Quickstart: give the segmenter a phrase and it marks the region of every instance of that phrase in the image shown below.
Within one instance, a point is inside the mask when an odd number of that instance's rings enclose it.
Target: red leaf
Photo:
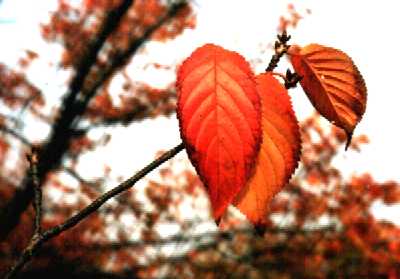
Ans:
[[[253,224],[260,224],[264,223],[269,203],[275,194],[279,192],[284,185],[288,182],[298,163],[300,154],[301,144],[298,122],[293,111],[289,95],[286,89],[270,73],[257,75],[257,88],[262,100],[262,122],[263,138],[254,175],[246,186],[235,199],[234,204]]]
[[[238,54],[215,45],[208,44],[197,49],[181,66],[178,74],[177,87],[179,91],[177,112],[180,125],[181,136],[186,146],[187,151],[192,162],[208,190],[215,218],[220,218],[227,206],[246,183],[254,166],[261,140],[261,115],[260,100],[256,88],[254,76],[248,63]]]
[[[336,49],[315,44],[311,44],[303,48],[296,46],[292,46],[289,51],[290,58],[293,66],[296,72],[304,78],[300,82],[305,92],[313,105],[319,113],[336,125],[346,131],[347,137],[346,150],[350,143],[355,126],[360,120],[365,111],[366,106],[367,90],[363,79],[360,73],[350,57],[342,51]]]

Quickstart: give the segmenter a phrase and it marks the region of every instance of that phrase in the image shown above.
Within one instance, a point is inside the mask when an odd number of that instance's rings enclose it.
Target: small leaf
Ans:
[[[296,72],[303,77],[300,82],[305,92],[313,105],[318,112],[334,124],[339,127],[344,129],[347,135],[346,150],[350,143],[355,126],[360,120],[365,111],[367,95],[367,90],[363,79],[360,73],[350,57],[342,51],[336,49],[315,44],[311,44],[303,48],[296,46],[292,46],[289,50],[290,60]]]
[[[255,79],[249,65],[239,54],[224,49],[216,45],[208,44],[197,49],[180,67],[177,80],[178,96],[177,114],[179,119],[181,135],[190,159],[199,174],[209,193],[214,215],[218,219],[224,212],[228,205],[246,183],[249,178],[255,163],[261,140],[261,111],[260,98],[257,92]]]
[[[298,123],[292,108],[290,98],[286,89],[269,73],[257,75],[257,87],[262,100],[262,121],[263,141],[261,145],[254,175],[246,186],[235,199],[234,204],[253,224],[260,224],[264,223],[269,203],[275,194],[279,192],[288,181],[296,168],[299,160],[301,145],[300,135]]]

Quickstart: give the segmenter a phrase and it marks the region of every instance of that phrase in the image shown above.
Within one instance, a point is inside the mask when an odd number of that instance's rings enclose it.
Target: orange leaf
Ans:
[[[301,144],[298,122],[293,111],[289,95],[286,89],[270,73],[265,74],[261,74],[257,76],[257,87],[262,100],[262,122],[263,138],[254,175],[246,186],[235,199],[234,204],[253,224],[260,224],[264,223],[269,203],[275,194],[279,192],[284,185],[288,182],[298,163],[300,154]]]
[[[227,206],[246,183],[254,166],[261,140],[261,110],[260,99],[257,92],[255,79],[249,65],[239,54],[224,49],[216,45],[208,44],[197,49],[181,66],[178,73],[177,87],[179,92],[178,99],[177,113],[180,124],[181,136],[185,144],[190,159],[208,190],[215,218],[220,218]]]
[[[366,106],[367,90],[363,79],[360,73],[350,57],[342,51],[336,49],[315,44],[311,44],[303,48],[296,46],[292,46],[289,50],[291,62],[296,72],[303,77],[300,82],[305,92],[313,105],[320,114],[339,127],[344,129],[347,135],[346,150],[350,143],[355,126],[360,120],[365,111]]]

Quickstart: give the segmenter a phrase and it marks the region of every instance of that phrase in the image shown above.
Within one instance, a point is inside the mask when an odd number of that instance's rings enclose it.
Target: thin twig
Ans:
[[[177,234],[165,238],[153,239],[146,239],[132,240],[117,242],[112,242],[101,244],[96,243],[85,246],[78,246],[73,243],[66,244],[64,248],[69,250],[76,249],[91,251],[105,251],[135,248],[145,246],[145,245],[160,246],[170,245],[177,242],[187,244],[191,242],[198,244],[202,242],[209,241],[232,240],[234,236],[240,233],[244,233],[253,235],[260,227],[253,228],[249,226],[247,227],[243,227],[235,228],[224,231],[210,231],[199,234],[191,235]],[[327,225],[316,228],[302,229],[303,228],[272,227],[264,226],[261,236],[265,234],[265,233],[277,235],[282,234],[290,236],[297,235],[309,235],[313,233],[322,231],[327,232],[325,231],[333,232],[339,229],[333,225]]]
[[[28,139],[24,137],[24,136],[20,134],[16,131],[15,130],[5,126],[6,125],[0,125],[0,131],[1,131],[10,135],[17,139],[26,146],[29,147],[31,146],[31,144]]]
[[[94,181],[90,181],[84,178],[77,173],[73,168],[69,167],[63,167],[62,169],[68,174],[79,182],[79,183],[88,185],[92,187],[96,187],[101,183],[103,183],[103,179],[97,179]]]
[[[38,151],[37,147],[33,146],[30,154],[27,154],[27,158],[30,164],[30,168],[31,178],[33,183],[35,196],[34,199],[35,218],[34,227],[34,237],[41,234],[42,216],[42,190],[39,181],[37,169],[38,159]]]
[[[272,75],[280,77],[285,83],[286,81],[286,76],[284,74],[277,72],[271,72]]]
[[[14,127],[20,127],[22,125],[21,120],[17,117],[11,115],[5,114],[4,114],[0,112],[0,120],[5,120],[13,123]]]
[[[134,175],[114,188],[103,194],[86,207],[73,216],[68,219],[62,224],[52,227],[36,237],[33,238],[28,246],[5,277],[7,279],[15,278],[18,273],[32,257],[37,250],[46,242],[72,227],[76,225],[88,216],[96,211],[100,207],[110,199],[134,186],[134,184],[160,165],[173,157],[184,149],[184,144],[180,142],[180,144],[168,151],[139,171]]]
[[[290,40],[291,36],[287,34],[285,29],[282,34],[277,36],[278,40],[275,41],[275,47],[274,45],[275,52],[268,66],[265,71],[270,72],[274,70],[277,66],[281,58],[288,50],[290,46],[291,45],[287,45],[287,42]]]

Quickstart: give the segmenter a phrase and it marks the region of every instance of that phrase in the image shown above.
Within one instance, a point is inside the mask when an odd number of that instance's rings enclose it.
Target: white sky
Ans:
[[[186,32],[178,39],[165,45],[155,43],[148,46],[147,51],[148,57],[136,57],[137,65],[131,66],[137,78],[154,80],[154,72],[140,73],[141,61],[151,60],[166,64],[179,62],[195,48],[207,42],[217,43],[226,48],[237,51],[246,56],[249,61],[259,58],[260,47],[264,47],[275,40],[276,30],[280,15],[287,15],[287,4],[292,2],[301,14],[305,14],[305,9],[309,8],[313,12],[301,21],[297,29],[291,32],[293,43],[303,45],[314,42],[341,49],[352,57],[365,79],[368,90],[368,100],[366,112],[354,135],[367,134],[372,142],[363,148],[361,153],[341,151],[337,161],[339,168],[348,174],[369,171],[380,181],[391,179],[400,180],[399,161],[400,155],[399,109],[400,97],[397,72],[400,59],[400,40],[398,35],[400,2],[384,0],[378,1],[349,1],[343,0],[331,1],[309,0],[296,1],[236,0],[196,0],[195,5],[198,12],[198,25],[195,30]],[[0,7],[0,61],[13,65],[23,50],[27,48],[37,51],[41,56],[41,61],[33,64],[35,70],[30,76],[35,83],[55,98],[65,91],[64,81],[67,74],[60,70],[45,73],[41,70],[50,62],[58,62],[60,49],[57,45],[49,46],[41,40],[38,30],[38,22],[45,21],[50,11],[56,8],[57,0],[4,0]],[[128,176],[154,158],[154,153],[161,149],[168,149],[180,142],[177,119],[173,116],[154,121],[148,120],[133,125],[128,130],[125,126],[117,128],[109,145],[100,149],[104,157],[100,159],[93,155],[84,156],[82,164],[85,168],[85,174],[97,175],[105,163],[113,167],[112,177]],[[312,109],[305,95],[299,89],[291,92],[297,116],[302,119],[311,113]],[[158,83],[173,81],[174,75],[158,73]],[[257,70],[262,72],[269,60],[272,53],[268,52],[262,58],[266,61]]]

